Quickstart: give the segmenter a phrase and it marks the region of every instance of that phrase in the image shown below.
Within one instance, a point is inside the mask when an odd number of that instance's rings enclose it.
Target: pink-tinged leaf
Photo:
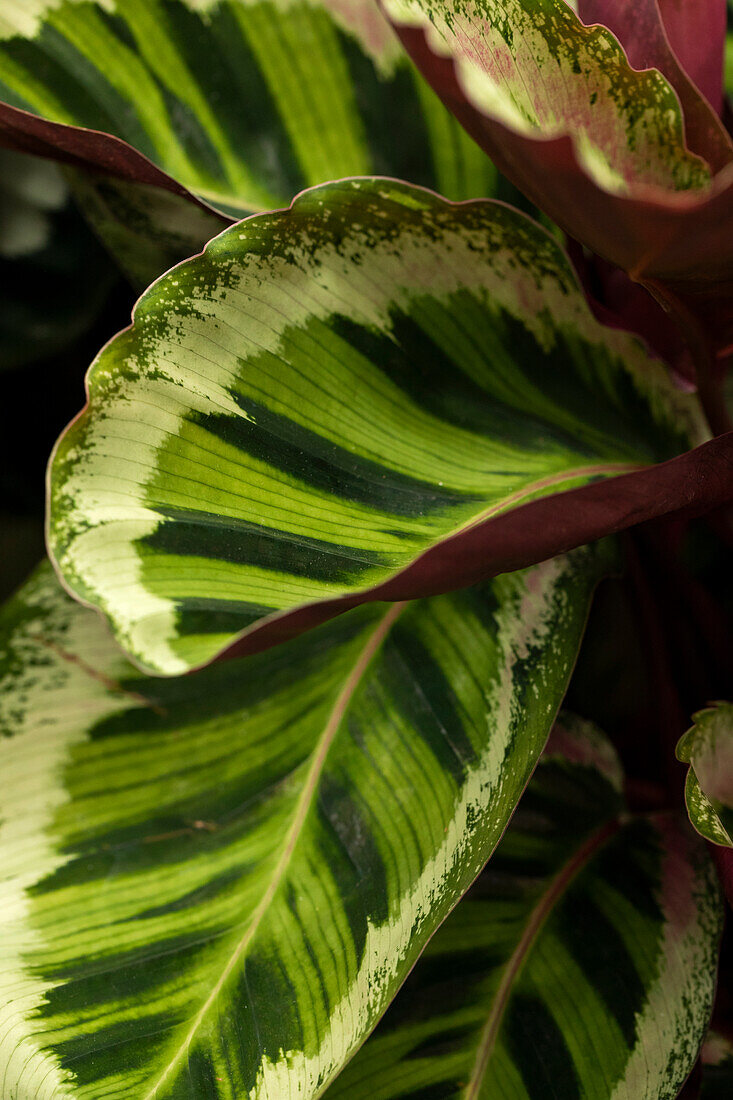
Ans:
[[[699,833],[714,844],[733,849],[733,704],[720,702],[694,715],[694,724],[680,740],[677,746],[677,759],[689,764],[685,793],[688,812],[692,823]]]
[[[633,338],[594,321],[566,257],[553,237],[514,209],[487,201],[453,204],[397,181],[361,178],[303,192],[288,210],[248,218],[213,240],[202,254],[164,275],[139,301],[132,326],[105,347],[88,375],[89,404],[60,442],[51,467],[49,537],[57,563],[72,590],[111,614],[123,644],[147,667],[167,673],[204,663],[245,635],[255,649],[363,602],[453,590],[547,558],[644,520],[684,508],[705,510],[733,496],[733,433],[708,442],[696,397],[680,392]]]
[[[603,324],[638,334],[657,355],[672,369],[683,388],[695,388],[695,367],[688,347],[678,326],[670,324],[669,315],[648,290],[633,281],[619,268],[588,252],[572,240],[568,240],[568,250],[594,314]]]
[[[586,27],[562,0],[531,4],[526,0],[471,0],[459,4],[457,0],[384,0],[386,9],[413,59],[451,110],[506,175],[571,236],[666,297],[679,302],[704,323],[707,337],[719,348],[733,343],[733,148],[708,104],[695,96],[696,112],[690,123],[683,113],[677,92],[658,70],[635,71],[615,37],[605,27]],[[684,143],[687,123],[706,154],[702,160]],[[688,99],[696,95],[688,85]]]
[[[585,25],[600,24],[612,31],[622,45],[632,67],[638,70],[654,68],[659,70],[677,92],[684,115],[686,144],[710,163],[712,167],[722,167],[726,162],[729,143],[719,118],[722,102],[723,49],[725,25],[725,0],[712,0],[701,5],[661,0],[661,6],[670,10],[673,19],[676,10],[683,8],[688,14],[674,23],[676,34],[674,48],[671,40],[670,27],[660,8],[660,0],[579,0],[578,12]],[[717,54],[717,87],[706,90],[696,81],[692,70],[686,66],[679,48],[684,43],[679,41],[683,20],[695,26],[685,28],[687,36],[694,39],[692,50]],[[709,34],[701,7],[722,7],[723,13],[722,25]]]
[[[721,111],[723,99],[723,77],[727,14],[725,0],[658,0],[668,38],[675,53],[686,72],[717,111]]]

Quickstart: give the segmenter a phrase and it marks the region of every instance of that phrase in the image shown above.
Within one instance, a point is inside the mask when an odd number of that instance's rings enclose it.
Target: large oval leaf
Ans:
[[[437,933],[372,1038],[327,1092],[327,1100],[460,1100],[576,1100],[593,1097],[615,1100],[673,1100],[694,1064],[708,1024],[715,988],[722,905],[713,867],[702,846],[684,826],[667,815],[630,817],[623,809],[620,766],[609,743],[585,723],[565,715],[556,729],[505,836],[481,878]]]
[[[412,604],[362,608],[297,641],[246,661],[220,663],[190,677],[151,681],[126,663],[98,617],[67,598],[46,568],[3,613],[4,673],[0,690],[2,790],[0,796],[0,905],[4,923],[0,946],[0,1075],[4,1095],[37,1100],[260,1097],[317,1095],[377,1021],[435,928],[476,875],[501,835],[546,739],[578,649],[591,590],[608,561],[600,547],[452,596]]]
[[[721,702],[694,715],[694,725],[680,740],[677,747],[677,759],[690,764],[685,787],[685,798],[690,819],[695,828],[712,843],[733,848],[733,704]]]
[[[0,14],[0,100],[0,140],[62,159],[86,170],[82,177],[85,201],[93,200],[97,228],[135,276],[148,275],[144,286],[166,268],[151,266],[180,246],[175,262],[196,251],[223,226],[204,229],[215,217],[202,208],[200,198],[236,215],[283,206],[302,188],[346,175],[389,174],[430,186],[456,200],[495,193],[496,173],[491,163],[457,123],[406,58],[396,37],[373,0],[257,0],[63,0],[48,4],[12,5]],[[163,257],[150,256],[151,244],[158,244]],[[164,225],[157,225],[159,206],[165,206]],[[155,217],[151,217],[145,193],[151,194]],[[152,241],[140,239],[142,226]]]
[[[683,114],[677,92],[657,69],[638,71],[630,66],[620,42],[604,27],[585,27],[564,0],[385,0],[385,6],[414,60],[441,97],[512,182],[572,236],[705,323],[705,336],[725,348],[733,336],[733,145],[712,108],[682,74],[678,86],[687,108]],[[696,152],[691,153],[685,142],[685,127]]]
[[[704,476],[670,470],[670,484],[656,484],[653,467],[615,493],[601,482],[666,459],[704,438],[695,397],[680,394],[633,338],[595,322],[564,255],[550,235],[515,211],[493,202],[456,205],[394,181],[346,181],[302,195],[289,211],[255,217],[222,234],[197,258],[166,275],[140,300],[132,326],[104,348],[89,374],[90,405],[61,440],[51,467],[50,544],[66,583],[82,598],[105,609],[123,645],[146,667],[168,674],[204,662],[241,635],[271,625],[273,617],[319,601],[349,598],[409,598],[452,588],[544,558],[646,516],[688,503],[696,493],[731,495],[725,465]],[[497,515],[585,484],[589,497],[550,505],[550,516],[523,518],[514,557],[490,541]],[[324,604],[319,615],[345,609]],[[715,443],[728,452],[733,438]]]

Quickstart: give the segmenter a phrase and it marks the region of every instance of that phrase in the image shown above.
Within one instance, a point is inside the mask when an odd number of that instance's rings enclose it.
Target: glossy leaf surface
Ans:
[[[0,142],[63,160],[78,170],[84,203],[92,202],[95,226],[135,278],[145,286],[168,266],[197,251],[227,223],[206,202],[233,216],[284,206],[302,188],[346,175],[387,174],[430,186],[456,200],[495,193],[496,171],[408,62],[395,35],[372,0],[297,0],[283,4],[275,0],[66,0],[4,6],[0,16],[0,106]]]
[[[604,491],[599,481],[636,470],[639,488],[627,487],[612,506],[563,501],[539,524],[529,514],[518,540],[526,565],[636,521],[651,507],[678,507],[698,491],[720,490],[714,468],[709,478],[685,474],[653,492],[654,465],[703,440],[696,397],[680,394],[632,338],[595,322],[566,259],[554,240],[534,223],[498,203],[450,204],[406,184],[351,180],[303,194],[289,211],[252,218],[215,239],[203,255],[165,275],[138,303],[133,325],[102,350],[89,375],[90,404],[60,442],[51,469],[50,542],[57,562],[70,588],[108,613],[121,642],[144,666],[169,674],[204,662],[242,635],[298,608],[340,598],[406,598],[458,587],[519,564],[494,555],[483,525],[520,506],[578,486]],[[481,541],[472,554],[462,552],[477,535]],[[422,558],[445,544],[443,556]]]
[[[685,790],[685,795],[690,819],[697,830],[711,842],[733,848],[733,703],[719,703],[694,715],[694,724],[677,745],[677,758],[690,765]]]
[[[303,639],[254,658],[218,664],[189,677],[151,681],[126,664],[99,617],[67,598],[46,567],[3,612],[3,650],[0,827],[2,935],[0,942],[0,1076],[4,1096],[52,1100],[316,1097],[375,1024],[429,938],[491,854],[542,750],[577,652],[592,589],[608,562],[601,546],[447,598],[356,610]]]
[[[716,154],[712,151],[720,140],[721,125],[718,117],[722,108],[723,57],[725,37],[725,0],[703,0],[693,6],[672,0],[579,0],[577,10],[584,23],[591,25],[597,23],[611,30],[622,46],[630,64],[636,70],[654,68],[660,71],[677,93],[683,111],[685,139],[689,147],[714,159]]]
[[[566,715],[562,716],[506,833],[483,875],[434,937],[373,1036],[327,1092],[327,1100],[480,1100],[587,1100],[673,1100],[693,1066],[707,1026],[714,993],[722,909],[714,871],[702,844],[683,823],[668,816],[632,816],[623,811],[620,765],[609,742],[588,725]]]
[[[685,100],[696,98],[695,110],[683,113],[676,91],[658,70],[638,71],[631,68],[617,39],[603,27],[585,27],[564,0],[447,0],[386,0],[385,6],[414,60],[445,102],[512,181],[569,234],[659,293],[661,283],[669,300],[705,319],[707,337],[722,345],[733,338],[733,145],[713,109],[688,86]],[[686,127],[693,152],[685,145]]]

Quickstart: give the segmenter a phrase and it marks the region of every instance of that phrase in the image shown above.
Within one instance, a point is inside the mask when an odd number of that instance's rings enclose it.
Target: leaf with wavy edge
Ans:
[[[602,27],[587,28],[562,0],[384,0],[384,6],[412,58],[440,96],[505,175],[569,234],[705,323],[705,333],[719,348],[733,341],[733,149],[710,107],[708,133],[715,141],[704,150],[715,176],[684,146],[684,120],[675,91],[658,71],[637,72],[630,68],[616,38]],[[698,112],[707,108],[699,99]]]
[[[63,169],[94,229],[125,272],[142,289],[165,269],[200,250],[209,239],[233,221],[232,217],[215,210],[192,194],[125,143],[110,135],[51,122],[0,102],[0,144],[10,150],[57,161]]]
[[[608,545],[600,545],[453,596],[358,610],[295,642],[249,660],[221,663],[187,677],[151,681],[126,663],[100,618],[64,596],[49,568],[43,568],[1,615],[4,659],[0,684],[2,787],[0,794],[0,901],[4,922],[0,946],[0,1079],[3,1095],[43,1100],[176,1098],[312,1097],[318,1095],[372,1028],[438,924],[475,877],[498,840],[544,745],[575,659],[594,583],[611,564]]]
[[[602,1097],[612,1100],[673,1100],[694,1064],[708,1023],[715,989],[722,908],[714,870],[701,842],[670,815],[629,815],[623,807],[621,766],[610,743],[589,724],[564,714],[558,723],[505,835],[483,875],[436,934],[372,1037],[326,1093],[327,1100],[479,1100],[536,1100]]]
[[[725,0],[705,0],[692,6],[673,0],[671,4],[658,0],[578,0],[577,12],[586,25],[599,24],[611,30],[622,46],[630,64],[635,70],[658,69],[678,94],[683,113],[686,144],[714,165],[724,166],[729,142],[719,117],[722,104],[723,45],[725,38]]]
[[[140,238],[141,220],[157,244],[156,225],[146,206],[145,189],[161,192],[154,205],[165,204],[175,237],[187,242],[187,251],[175,255],[175,262],[197,251],[233,217],[282,206],[304,187],[349,175],[388,174],[433,187],[454,200],[496,193],[497,173],[488,159],[460,127],[407,60],[396,36],[372,0],[65,0],[28,5],[26,0],[2,13],[0,21],[0,113],[0,140],[59,158],[93,174],[86,186],[105,192],[97,173],[110,173],[120,202],[110,211],[101,194],[95,223],[112,247],[120,246],[128,271],[145,263],[146,285],[165,268],[150,266],[150,250]],[[164,232],[160,244],[170,250],[170,241]],[[201,222],[215,224],[201,236]]]
[[[726,0],[699,0],[693,5],[675,0],[657,0],[662,14],[665,29],[671,45],[686,72],[718,113],[722,112],[724,54],[726,31]]]
[[[699,833],[713,843],[727,847],[733,847],[733,704],[721,702],[694,715],[694,724],[680,740],[676,751],[678,759],[690,765],[686,782],[685,795],[690,820]]]
[[[539,526],[528,513],[510,533],[527,565],[652,514],[687,504],[697,494],[731,494],[712,457],[709,478],[693,473],[705,454],[691,453],[692,476],[663,462],[705,438],[696,398],[680,394],[631,336],[597,324],[557,243],[535,223],[499,203],[450,204],[425,191],[385,180],[331,184],[300,195],[289,211],[257,216],[222,234],[200,256],[165,275],[139,301],[132,326],[103,349],[88,375],[89,405],[61,439],[50,468],[49,542],[64,580],[80,598],[103,608],[123,645],[144,666],[167,675],[203,663],[234,642],[316,604],[328,615],[345,609],[335,600],[408,598],[456,588],[521,564],[492,539],[492,526],[529,501],[551,513]],[[582,486],[588,490],[580,499],[545,505],[549,495]],[[630,472],[630,484],[607,488],[598,481]],[[715,442],[716,452],[730,453],[733,437]]]

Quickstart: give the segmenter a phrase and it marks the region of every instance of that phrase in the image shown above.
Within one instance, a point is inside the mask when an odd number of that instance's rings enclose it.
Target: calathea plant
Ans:
[[[0,6],[0,140],[10,151],[56,160],[95,231],[141,293],[129,327],[110,339],[89,368],[85,408],[59,439],[48,469],[49,558],[2,611],[0,851],[0,1077],[3,1100],[227,1100],[325,1097],[440,1100],[656,1100],[733,1094],[733,1014],[724,981],[715,997],[727,890],[733,896],[733,715],[723,693],[730,639],[691,541],[719,560],[730,540],[733,452],[724,388],[733,339],[733,155],[723,83],[726,10],[723,1],[402,0],[5,0]],[[566,697],[595,589],[610,576],[643,624],[652,717],[636,735],[625,720],[600,733],[606,679],[588,677],[589,649]],[[615,661],[613,616],[599,619],[594,642]],[[620,661],[636,640],[621,629]]]

